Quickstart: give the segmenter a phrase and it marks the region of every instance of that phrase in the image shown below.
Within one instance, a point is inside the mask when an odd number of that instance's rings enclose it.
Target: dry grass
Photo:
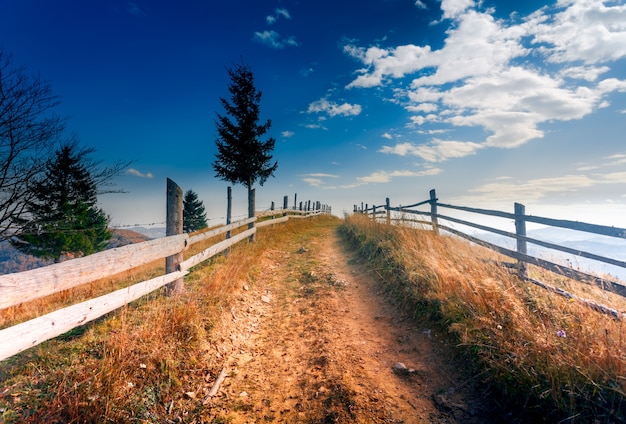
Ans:
[[[386,282],[388,290],[416,315],[428,314],[450,332],[473,372],[501,394],[500,398],[510,410],[524,409],[525,422],[625,422],[626,359],[623,322],[598,313],[575,301],[570,301],[529,283],[521,281],[496,262],[502,259],[492,252],[455,238],[435,235],[428,231],[378,224],[362,216],[351,216],[342,228],[358,245],[362,253]],[[577,283],[552,280],[543,272],[542,281],[571,288]],[[589,299],[596,291],[586,287],[582,291]],[[597,293],[606,301],[611,298],[603,293]]]
[[[185,393],[197,393],[199,384],[207,384],[205,379],[221,371],[208,354],[212,328],[244,283],[252,286],[261,269],[260,260],[263,251],[307,232],[316,224],[309,220],[294,220],[273,228],[262,228],[254,244],[243,242],[231,248],[228,259],[221,255],[196,267],[185,279],[186,292],[176,297],[162,297],[159,290],[93,323],[79,328],[0,363],[0,423],[41,423],[165,422],[178,416],[178,422],[186,422],[184,416],[194,416],[193,406],[198,404],[186,398]],[[41,310],[54,309],[65,302],[75,303],[89,293],[77,288],[75,299],[69,293],[66,299],[49,298],[28,309],[28,316]],[[138,279],[159,271],[153,268],[135,272]],[[17,314],[18,321],[25,316]],[[334,220],[328,217],[315,219]],[[104,291],[106,287],[93,288]]]
[[[98,297],[119,289],[162,275],[165,271],[165,260],[161,259],[142,266],[82,285],[42,298],[0,310],[0,329],[9,327],[70,305]],[[188,258],[204,250],[210,246],[225,239],[225,235],[220,235],[192,245],[184,253],[184,258]],[[211,230],[216,227],[212,227],[190,234],[190,236]],[[244,229],[238,229],[232,232],[236,234]]]

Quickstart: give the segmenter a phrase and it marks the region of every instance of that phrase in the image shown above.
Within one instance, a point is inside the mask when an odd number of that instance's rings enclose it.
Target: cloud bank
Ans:
[[[448,141],[434,138],[425,144],[405,142],[383,147],[381,153],[416,156],[430,162],[439,162],[474,154],[485,148],[515,148],[545,135],[540,125],[547,122],[578,120],[607,105],[609,93],[626,91],[626,81],[609,76],[613,62],[626,57],[626,5],[598,0],[560,0],[555,6],[542,8],[522,19],[497,20],[492,9],[483,10],[474,0],[443,0],[441,4],[442,18],[436,25],[449,25],[443,45],[439,50],[427,45],[406,45],[384,48],[376,46],[365,47],[349,44],[342,47],[345,53],[361,62],[363,67],[357,71],[358,76],[346,86],[352,90],[391,86],[395,80],[409,81],[409,86],[395,87],[393,101],[399,102],[411,115],[408,125],[426,130],[455,127],[478,128],[488,133],[485,139]]]

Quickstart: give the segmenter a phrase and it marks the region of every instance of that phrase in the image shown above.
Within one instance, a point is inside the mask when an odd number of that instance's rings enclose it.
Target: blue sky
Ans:
[[[269,208],[271,200],[282,206],[283,195],[328,203],[339,216],[361,202],[381,204],[390,196],[392,204],[408,204],[425,199],[432,187],[444,203],[512,211],[514,201],[526,204],[527,213],[626,227],[626,6],[623,1],[565,0],[556,2],[492,0],[479,2],[471,0],[254,1],[250,0],[213,1],[29,0],[0,0],[0,47],[19,65],[49,81],[63,100],[57,111],[69,117],[68,128],[86,145],[95,147],[105,165],[121,158],[135,161],[127,173],[116,179],[117,186],[129,193],[101,196],[101,204],[116,226],[165,222],[165,177],[197,192],[214,224],[224,218],[227,183],[214,177],[215,113],[222,112],[218,98],[228,95],[226,67],[244,60],[253,70],[257,87],[262,91],[262,117],[273,121],[270,135],[277,139],[274,156],[280,165],[274,177],[257,189],[257,209]],[[245,188],[234,186],[235,213],[245,214]]]

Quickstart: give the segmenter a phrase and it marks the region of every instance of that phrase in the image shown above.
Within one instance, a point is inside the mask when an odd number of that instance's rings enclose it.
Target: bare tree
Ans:
[[[38,75],[27,76],[24,67],[12,67],[12,57],[0,51],[0,241],[20,231],[18,222],[24,222],[25,207],[31,194],[29,186],[43,170],[46,162],[56,147],[58,140],[65,128],[65,119],[53,113],[53,109],[59,104],[59,97],[53,94],[50,84],[40,79]]]

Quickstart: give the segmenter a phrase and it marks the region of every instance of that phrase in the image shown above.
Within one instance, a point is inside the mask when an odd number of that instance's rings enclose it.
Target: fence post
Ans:
[[[377,206],[376,205],[372,205],[373,213],[373,220],[376,221],[376,210]]]
[[[431,220],[432,226],[434,233],[438,235],[439,233],[438,225],[437,208],[437,203],[436,193],[435,189],[431,189],[429,194],[430,194],[431,216]]]
[[[171,179],[167,178],[166,199],[166,236],[178,235],[183,233],[183,193],[181,188]],[[173,272],[178,271],[183,258],[183,253],[181,252],[170,256],[166,257],[166,274]],[[166,285],[165,292],[167,296],[175,295],[184,292],[184,282],[182,277]]]
[[[295,193],[294,196],[294,210],[297,210],[297,193]]]
[[[390,199],[388,198],[386,198],[386,224],[389,225],[391,224],[391,216],[390,203]]]
[[[283,203],[283,207],[284,213],[283,211],[283,216],[287,216],[288,200],[288,196],[286,195],[285,194]],[[295,210],[295,206],[294,204],[294,208]]]
[[[515,220],[515,224],[517,244],[517,252],[520,254],[527,255],[527,241],[522,237],[526,237],[525,207],[523,204],[515,203],[514,206]],[[522,260],[518,258],[518,272],[520,278],[526,278],[527,274],[526,263]]]

